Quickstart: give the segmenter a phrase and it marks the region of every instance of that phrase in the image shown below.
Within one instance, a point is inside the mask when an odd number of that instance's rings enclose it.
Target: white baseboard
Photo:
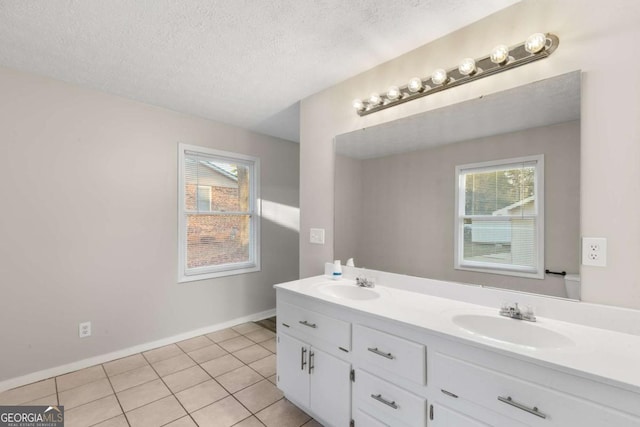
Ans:
[[[259,320],[275,316],[276,308],[234,319],[206,327],[194,330],[169,337],[104,354],[43,370],[6,380],[0,382],[0,392],[10,389],[64,374],[125,357],[184,340],[231,327],[246,322]]]

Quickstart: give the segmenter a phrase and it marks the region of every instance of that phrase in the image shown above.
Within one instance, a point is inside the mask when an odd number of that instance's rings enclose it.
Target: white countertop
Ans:
[[[461,314],[479,314],[498,317],[498,309],[412,291],[377,285],[374,289],[380,294],[379,298],[367,300],[356,300],[332,297],[321,291],[322,287],[328,284],[356,285],[353,280],[343,279],[334,282],[324,275],[275,285],[277,289],[310,297],[362,312],[422,328],[428,332],[488,348],[494,351],[541,365],[640,393],[640,336],[537,316],[537,323],[526,323],[551,330],[570,339],[573,344],[559,348],[533,348],[495,340],[475,334],[456,325],[452,320],[453,316]]]

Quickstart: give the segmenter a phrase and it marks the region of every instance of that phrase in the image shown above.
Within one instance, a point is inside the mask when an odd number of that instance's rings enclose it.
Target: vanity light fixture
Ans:
[[[411,93],[415,93],[420,92],[423,88],[423,84],[421,79],[417,77],[415,77],[411,79],[410,78],[407,88]]]
[[[432,73],[431,78],[432,82],[436,85],[440,85],[444,84],[448,82],[448,78],[446,70],[442,69],[437,69]]]
[[[382,97],[377,93],[372,93],[369,98],[368,101],[369,105],[371,105],[376,106],[381,104],[382,102]]]
[[[473,75],[477,70],[476,63],[474,59],[472,58],[464,58],[458,68],[458,70],[462,75],[467,76]]]
[[[490,59],[492,63],[500,65],[504,65],[509,59],[509,47],[503,44],[495,46],[490,55]]]
[[[396,86],[391,86],[388,90],[386,96],[388,100],[393,101],[397,100],[400,97],[401,93],[398,87]]]
[[[436,69],[430,77],[421,78],[417,77],[411,78],[406,86],[391,86],[384,95],[374,93],[366,100],[357,99],[353,101],[353,107],[360,116],[366,115],[434,93],[523,65],[545,58],[551,55],[559,45],[559,39],[556,35],[549,33],[535,33],[519,44],[511,47],[502,44],[495,47],[489,55],[477,59],[469,58],[463,59],[458,67],[447,69]]]

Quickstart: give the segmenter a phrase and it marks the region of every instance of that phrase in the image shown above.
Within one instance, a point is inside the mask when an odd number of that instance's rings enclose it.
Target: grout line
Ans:
[[[212,344],[216,344],[214,342],[204,335],[201,335],[187,340],[183,340],[186,341],[193,340],[193,339],[202,337],[206,339],[211,343],[203,346],[195,348],[188,351],[182,348],[179,344],[179,341],[178,343],[174,343],[186,354],[190,353],[188,352],[193,352],[209,346]]]
[[[121,410],[122,414],[124,417],[126,423],[130,426],[130,424],[124,410],[118,397],[116,393],[110,378],[107,373],[105,367],[104,369],[104,364],[100,365],[105,373],[107,380],[108,381],[111,388],[114,396]],[[116,417],[111,417],[114,418]]]
[[[184,406],[180,400],[173,391],[164,380],[164,378],[160,376],[153,366],[152,364],[151,366],[152,368],[162,382],[169,391],[172,394],[170,394],[178,403],[183,409],[189,418],[193,421],[196,426],[198,425],[194,418],[193,418],[191,414]],[[200,367],[208,376],[210,376],[208,372],[205,370],[196,362],[196,366]],[[193,385],[185,390],[186,390],[199,384],[201,384],[208,380],[203,381],[203,382]],[[192,357],[185,352],[184,354],[186,354],[191,360],[195,362]],[[176,421],[184,417],[181,417],[171,421],[170,422]],[[162,398],[165,398],[169,396],[166,396]],[[140,407],[147,406],[145,405],[144,405]],[[185,391],[184,390],[180,390],[183,391]]]
[[[95,426],[105,422],[116,418],[120,416],[124,416],[125,421],[129,427],[130,425],[126,417],[123,412],[123,414],[119,414],[113,417],[108,418],[97,423],[93,424],[90,426],[89,427]]]
[[[241,362],[243,366],[237,368],[221,374],[217,376],[220,377],[243,367],[247,367],[258,374],[259,376],[263,378],[255,383],[249,385],[232,393],[222,384],[205,369],[200,366],[200,364],[194,360],[200,368],[204,370],[211,379],[221,386],[223,390],[229,394],[225,398],[230,396],[243,407],[252,415],[256,415],[252,411],[243,404],[234,394],[239,392],[260,382],[266,379],[263,375],[258,372],[254,370],[247,364],[238,358],[231,352],[227,352],[227,353]],[[198,409],[199,410],[203,409],[214,404],[222,399],[218,400]],[[224,347],[220,346],[223,350],[228,351]],[[246,337],[242,334],[240,334],[240,337]],[[235,337],[230,339],[240,338],[239,337]],[[187,355],[193,359],[187,352]],[[239,349],[235,351],[239,351],[243,349]]]
[[[60,406],[59,392],[58,391],[57,378],[55,377],[53,377],[54,384],[56,396],[56,401],[58,406]]]
[[[256,414],[252,414],[247,417],[239,421],[231,426],[231,427],[236,426],[250,418],[254,417],[261,424],[259,425],[265,426],[265,424],[260,421],[255,415]]]
[[[106,362],[102,364],[106,374],[109,377],[111,377],[123,374],[143,367],[146,365],[138,366],[134,367],[112,375],[109,374],[104,367],[105,364],[109,364],[109,363],[139,355],[143,357],[144,362],[148,365],[150,364],[144,356],[142,356],[142,353],[137,353],[135,354],[111,361]]]

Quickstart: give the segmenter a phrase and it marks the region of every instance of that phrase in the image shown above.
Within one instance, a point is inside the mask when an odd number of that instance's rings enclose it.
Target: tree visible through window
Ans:
[[[460,166],[456,168],[458,180],[457,193],[456,257],[455,268],[532,277],[542,277],[543,263],[543,156],[533,156],[525,158]]]
[[[258,234],[257,229],[259,224],[257,211],[258,189],[257,181],[258,159],[252,157],[195,147],[181,146],[181,185],[182,203],[180,232],[181,230],[181,276],[184,281],[259,270]]]

